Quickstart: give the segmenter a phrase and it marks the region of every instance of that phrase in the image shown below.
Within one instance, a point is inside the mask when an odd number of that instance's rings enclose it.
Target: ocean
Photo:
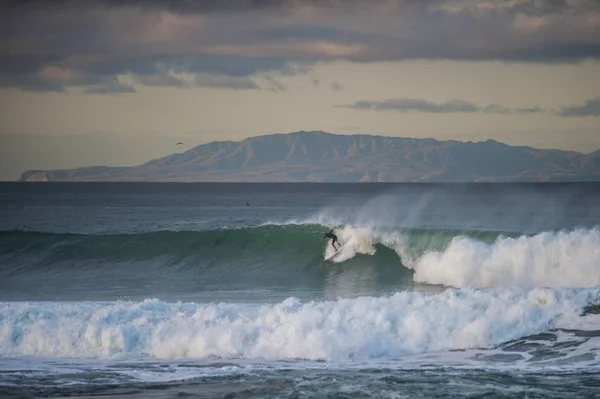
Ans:
[[[600,184],[482,184],[90,183],[0,183],[0,398],[65,397],[202,398],[600,398]],[[332,228],[343,246],[337,253],[322,235]]]

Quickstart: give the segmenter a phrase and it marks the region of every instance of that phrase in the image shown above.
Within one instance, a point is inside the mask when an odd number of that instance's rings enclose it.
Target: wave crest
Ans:
[[[320,239],[327,227],[313,224],[275,225],[227,230],[163,232],[110,235],[82,235],[24,232],[0,232],[0,277],[26,272],[94,269],[111,267],[122,269],[142,267],[145,274],[186,270],[196,272],[212,270],[219,274],[240,272],[287,276],[291,278],[310,275],[317,279],[322,278],[321,270],[332,267],[375,268],[381,271],[402,268],[412,270],[414,282],[449,286],[481,288],[496,286],[546,287],[568,287],[575,288],[600,286],[599,260],[600,256],[600,231],[596,229],[538,233],[534,235],[470,230],[432,230],[420,229],[386,230],[363,226],[339,226],[335,230],[343,247],[335,254],[331,244]],[[331,265],[327,260],[343,265]]]

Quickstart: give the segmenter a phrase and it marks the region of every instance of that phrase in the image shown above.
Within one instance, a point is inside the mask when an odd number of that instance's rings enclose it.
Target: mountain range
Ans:
[[[20,181],[170,181],[193,182],[209,181],[230,182],[486,182],[583,181],[600,181],[600,150],[589,154],[583,154],[578,152],[507,145],[493,140],[479,142],[389,137],[362,134],[352,135],[340,135],[317,131],[300,131],[287,134],[274,134],[247,138],[241,141],[216,141],[131,167],[118,167],[98,166],[58,170],[28,170],[21,175]]]

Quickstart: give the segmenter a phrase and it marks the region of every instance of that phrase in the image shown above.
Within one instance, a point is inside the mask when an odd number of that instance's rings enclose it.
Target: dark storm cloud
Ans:
[[[109,87],[118,75],[131,75],[138,84],[154,81],[165,85],[180,86],[181,78],[177,74],[210,75],[220,88],[256,88],[250,82],[226,77],[247,78],[269,75],[272,83],[280,75],[306,74],[315,63],[342,60],[353,62],[371,62],[416,59],[495,60],[518,62],[573,62],[600,58],[600,2],[589,0],[568,1],[550,0],[465,1],[457,0],[375,0],[367,2],[356,0],[156,0],[54,1],[4,1],[0,6],[0,45],[8,50],[0,60],[0,85],[35,90],[63,90],[70,87],[97,87],[100,80]],[[280,91],[284,86],[279,82],[265,87]],[[161,80],[156,75],[168,77]]]
[[[509,114],[514,113],[518,114],[544,112],[538,107],[511,109],[498,104],[494,104],[485,106],[481,106],[471,102],[459,99],[454,99],[444,102],[439,103],[428,101],[423,99],[405,98],[393,98],[380,101],[368,101],[362,100],[349,105],[343,105],[339,107],[363,110],[390,111],[406,112],[410,111],[430,113],[471,113],[480,112],[488,114]]]
[[[587,116],[600,117],[600,96],[595,98],[589,99],[584,102],[583,105],[575,105],[564,107],[556,111],[557,115],[567,117],[585,117]]]

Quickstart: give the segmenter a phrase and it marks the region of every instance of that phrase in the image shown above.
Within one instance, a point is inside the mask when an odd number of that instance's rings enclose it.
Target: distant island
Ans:
[[[589,154],[570,151],[538,149],[522,146],[511,146],[492,140],[480,142],[443,141],[424,139],[389,137],[359,134],[355,135],[340,135],[317,131],[302,131],[286,134],[274,134],[247,138],[239,142],[216,141],[132,167],[116,167],[98,166],[59,170],[27,170],[18,181],[36,182],[43,181],[69,181],[222,182],[545,182],[600,181],[600,150]]]

